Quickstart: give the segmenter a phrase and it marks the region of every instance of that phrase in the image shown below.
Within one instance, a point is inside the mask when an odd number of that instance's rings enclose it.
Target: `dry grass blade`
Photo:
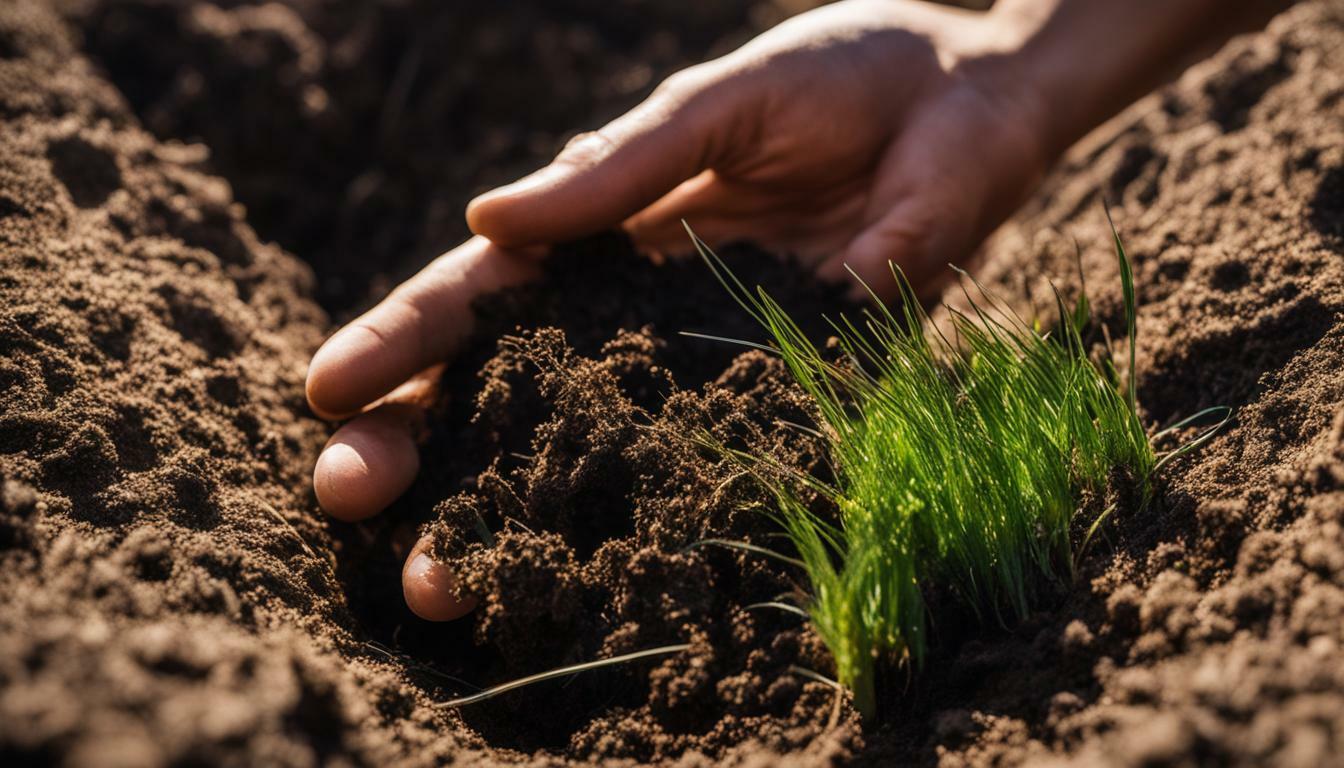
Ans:
[[[549,670],[488,688],[476,694],[439,703],[438,707],[455,708],[481,702],[514,690],[548,680],[611,666],[628,663],[646,658],[681,652],[690,649],[690,644],[678,644],[649,649],[617,656]]]

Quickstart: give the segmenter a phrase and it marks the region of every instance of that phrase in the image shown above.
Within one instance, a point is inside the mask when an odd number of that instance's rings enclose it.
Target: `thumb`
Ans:
[[[920,301],[926,303],[935,298],[952,273],[947,264],[950,253],[947,246],[949,224],[931,207],[917,199],[906,199],[870,224],[838,255],[830,258],[818,267],[818,276],[836,282],[854,282],[851,293],[857,298],[866,299],[870,290],[884,301],[892,301],[900,294],[892,269],[893,265],[901,270]]]
[[[713,164],[741,98],[737,88],[718,88],[723,67],[713,62],[678,73],[663,83],[641,105],[597,131],[580,135],[570,142],[550,165],[510,185],[479,196],[468,205],[467,216],[471,230],[502,246],[517,247],[566,241],[615,226]]]

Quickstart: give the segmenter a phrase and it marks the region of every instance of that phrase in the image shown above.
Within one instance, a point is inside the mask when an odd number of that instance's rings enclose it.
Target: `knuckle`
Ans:
[[[388,333],[377,323],[365,318],[358,318],[349,325],[349,330],[362,333],[369,337],[377,344],[383,347],[389,346],[389,342]]]
[[[692,76],[689,69],[684,69],[670,75],[657,85],[652,92],[652,99],[665,99],[677,97],[691,90]]]
[[[674,103],[689,101],[704,92],[714,80],[714,70],[711,63],[703,63],[677,71],[666,78],[654,89],[650,100]]]
[[[609,154],[613,146],[612,140],[601,130],[583,132],[576,135],[567,142],[557,157],[557,162],[567,163],[578,166],[591,166],[599,162]]]

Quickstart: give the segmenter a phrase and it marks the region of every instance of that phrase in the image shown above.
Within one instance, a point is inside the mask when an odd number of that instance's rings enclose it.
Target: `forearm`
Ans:
[[[1292,4],[1291,0],[1247,0],[1238,3],[1215,0],[1000,0],[991,12],[991,21],[1012,40],[1012,76],[1031,90],[1034,109],[1038,111],[1043,144],[1049,156],[1057,156],[1094,127],[1162,83],[1183,67],[1210,53],[1236,34],[1260,28],[1279,12]]]

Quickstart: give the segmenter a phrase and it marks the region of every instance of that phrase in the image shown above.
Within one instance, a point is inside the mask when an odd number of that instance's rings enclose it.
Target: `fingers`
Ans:
[[[362,520],[377,514],[408,489],[419,469],[419,455],[415,438],[423,423],[423,411],[415,405],[396,403],[384,405],[360,415],[337,431],[320,456],[315,470],[314,487],[322,508],[334,517],[351,522]],[[432,560],[427,539],[421,539],[412,550],[403,567],[403,593],[408,606],[417,616],[432,621],[446,621],[459,618],[475,608],[475,600],[460,600],[455,596],[456,578],[446,567]]]
[[[723,70],[713,62],[674,75],[638,107],[599,130],[575,138],[549,166],[517,182],[477,198],[468,206],[467,219],[472,231],[506,247],[571,240],[616,225],[713,164],[729,142],[725,140],[743,118],[743,87],[717,88]]]
[[[777,203],[767,191],[722,177],[711,169],[679,184],[671,191],[625,220],[621,226],[639,246],[661,251],[686,251],[692,248],[683,222],[688,222],[699,237],[712,244],[728,239],[744,239],[759,240],[761,235],[772,231],[770,219],[775,218]]]
[[[814,263],[824,256],[836,253],[849,241],[848,233],[858,226],[865,211],[867,191],[863,184],[843,185],[824,190],[806,190],[801,193],[785,184],[761,184],[720,177],[712,169],[682,184],[655,203],[626,220],[622,227],[641,248],[663,254],[687,253],[692,248],[683,222],[689,224],[697,236],[714,248],[732,241],[748,241],[770,251],[799,258],[806,263]]]
[[[449,621],[462,617],[475,608],[477,602],[474,598],[458,599],[455,594],[457,582],[455,577],[447,567],[434,561],[430,554],[430,540],[422,537],[413,549],[404,566],[402,576],[404,597],[409,608],[420,618],[430,621]]]
[[[470,302],[482,295],[535,278],[539,268],[536,258],[498,248],[482,238],[475,238],[442,256],[391,293],[385,300],[334,334],[315,354],[309,368],[306,390],[310,406],[318,415],[331,419],[349,416],[381,397],[419,371],[451,357],[470,332],[473,320]]]
[[[869,289],[884,301],[891,301],[900,294],[891,267],[892,263],[900,268],[920,299],[926,301],[938,291],[948,272],[945,249],[941,246],[945,239],[939,235],[949,226],[939,216],[936,206],[929,206],[921,198],[901,202],[862,231],[840,254],[825,261],[818,267],[818,275],[827,280],[852,283],[852,295],[861,300],[867,298]]]
[[[422,425],[423,412],[413,405],[388,404],[361,415],[337,430],[324,447],[314,469],[314,489],[321,507],[334,517],[349,522],[363,520],[378,513],[392,503],[410,486],[419,468],[419,454],[415,438]]]

